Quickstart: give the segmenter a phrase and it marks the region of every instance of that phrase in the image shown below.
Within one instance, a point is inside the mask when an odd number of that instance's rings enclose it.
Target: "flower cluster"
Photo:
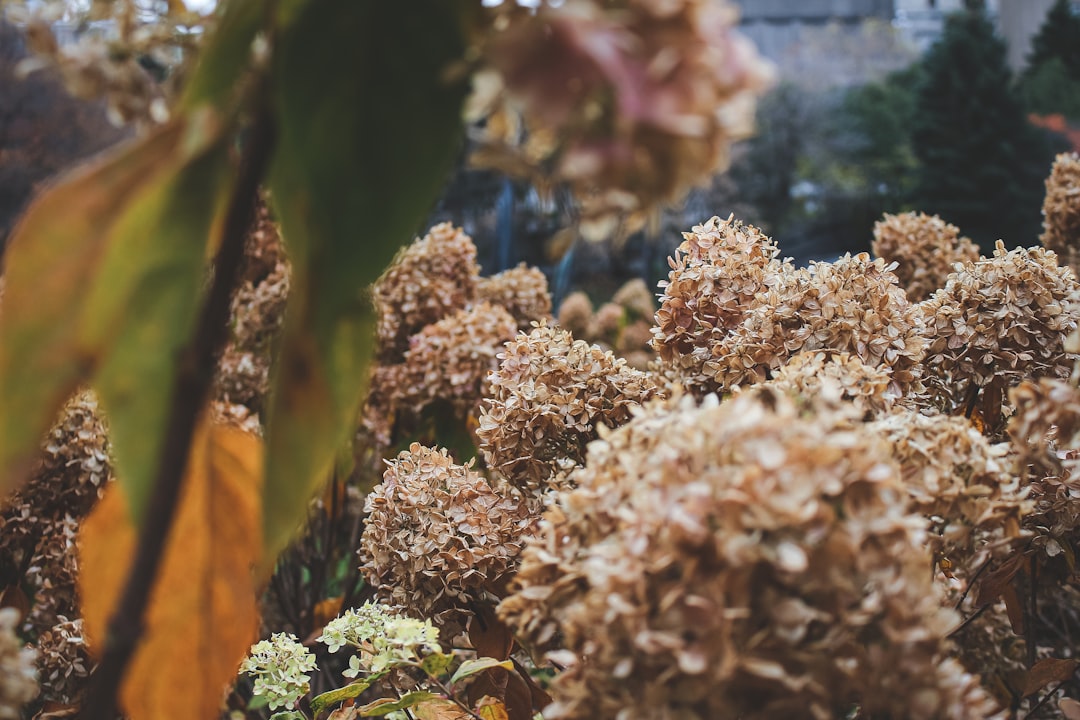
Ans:
[[[216,396],[226,403],[242,405],[257,413],[261,413],[269,389],[271,360],[275,342],[282,329],[290,285],[290,268],[279,232],[264,201],[257,208],[256,221],[246,243],[242,279],[231,300],[231,335],[220,360],[216,380]]]
[[[701,370],[711,386],[727,391],[768,379],[798,352],[822,350],[849,353],[870,366],[887,368],[891,374],[890,391],[900,396],[918,387],[918,374],[925,344],[911,304],[883,259],[871,260],[866,253],[843,256],[833,263],[811,263],[809,268],[785,272],[756,296],[740,322],[711,345]]]
[[[897,411],[870,424],[867,429],[886,440],[909,497],[909,509],[929,519],[930,541],[937,563],[950,574],[970,579],[975,569],[985,561],[987,552],[1001,555],[1014,547],[1021,534],[1021,520],[1031,508],[1019,478],[1011,469],[1006,445],[993,445],[963,417],[930,415],[904,409]]]
[[[610,352],[573,338],[566,330],[541,323],[527,335],[520,335],[506,344],[499,369],[491,376],[492,394],[481,415],[477,433],[488,467],[504,474],[511,483],[530,492],[542,492],[554,476],[572,468],[583,460],[586,443],[595,437],[600,424],[615,428],[630,419],[631,410],[655,394],[657,388],[647,374],[630,368]]]
[[[819,350],[802,352],[796,355],[776,373],[774,377],[764,385],[800,399],[804,402],[821,402],[835,405],[839,403],[851,403],[864,417],[873,418],[888,412],[894,405],[897,399],[894,393],[890,392],[891,374],[887,368],[867,365],[854,355]]]
[[[1008,411],[1006,391],[1026,378],[1068,377],[1077,356],[1064,350],[1064,339],[1075,329],[1080,318],[1080,287],[1071,269],[1059,267],[1054,253],[1040,248],[1007,250],[999,240],[993,257],[966,264],[949,278],[945,287],[917,306],[928,344],[923,368],[930,402],[947,412],[977,408],[990,434],[1001,433]]]
[[[16,633],[19,617],[16,608],[0,608],[0,720],[16,720],[21,717],[22,706],[34,699],[38,694],[37,673],[35,669],[35,651],[23,647]]]
[[[409,338],[428,325],[464,308],[476,298],[479,268],[476,262],[476,248],[469,236],[449,223],[443,223],[433,227],[427,234],[402,250],[374,285],[373,292],[378,318],[377,322],[378,360],[387,365],[399,363],[409,347]]]
[[[415,443],[388,464],[381,483],[367,496],[366,507],[368,514],[360,544],[361,571],[383,602],[412,614],[433,619],[442,627],[452,626],[469,615],[469,606],[499,596],[510,574],[514,571],[525,533],[534,522],[525,502],[507,486],[485,479],[469,467],[455,464],[445,450],[438,451]]]
[[[517,335],[517,322],[502,306],[481,302],[427,326],[411,338],[398,381],[401,404],[417,414],[432,401],[441,400],[464,406],[462,416],[475,410],[482,398],[488,394],[487,376],[499,366],[497,356],[505,343]]]
[[[534,13],[507,2],[494,11],[479,49],[488,69],[476,78],[475,114],[488,116],[481,148],[474,157],[477,162],[543,181],[567,183],[582,201],[587,229],[608,230],[616,213],[641,211],[678,197],[693,185],[703,182],[726,164],[729,144],[752,128],[755,100],[771,81],[771,69],[757,55],[751,44],[736,33],[737,12],[729,3],[700,0],[620,0],[616,2],[586,1],[542,4]]]
[[[477,286],[477,299],[503,307],[513,316],[519,329],[527,331],[532,322],[537,322],[550,318],[552,310],[552,300],[548,290],[547,278],[539,269],[526,266],[523,262],[519,266],[488,277],[479,278]]]
[[[558,320],[559,325],[572,333],[574,337],[613,351],[616,355],[625,359],[628,365],[644,371],[654,356],[649,345],[651,338],[651,328],[656,307],[655,300],[642,279],[635,279],[625,282],[608,301],[594,312],[592,304],[585,292],[577,291],[567,296],[560,305]]]
[[[994,706],[973,677],[947,657],[946,635],[957,621],[931,580],[924,519],[905,509],[904,490],[885,441],[837,410],[806,413],[780,394],[765,389],[720,403],[711,395],[699,406],[690,398],[649,405],[643,413],[590,446],[585,466],[573,474],[578,487],[562,495],[524,551],[514,593],[498,609],[523,640],[539,647],[562,646],[551,658],[568,667],[551,685],[555,701],[545,718],[631,718],[846,717],[857,707],[869,717],[983,718]]]
[[[789,264],[778,259],[779,250],[773,241],[756,228],[742,223],[732,216],[725,220],[715,217],[683,234],[684,240],[669,261],[672,268],[666,281],[660,283],[663,293],[653,332],[652,345],[663,362],[665,371],[686,386],[708,391],[719,389],[712,374],[705,370],[705,365],[713,360],[713,349],[742,322],[753,305],[757,295],[778,284],[782,274],[794,271]]]
[[[1070,265],[1075,271],[1080,272],[1080,153],[1066,153],[1058,156],[1055,161],[1050,175],[1046,181],[1046,194],[1043,207],[1043,223],[1044,231],[1041,237],[1042,246],[1055,252],[1061,260]]]
[[[893,271],[912,302],[919,302],[943,286],[956,263],[975,262],[980,256],[978,247],[968,237],[961,237],[959,229],[936,216],[910,212],[896,215],[887,214],[874,225],[872,248],[874,255],[896,265]]]
[[[64,704],[76,704],[85,689],[94,663],[90,655],[82,618],[70,620],[62,615],[55,624],[40,634],[36,643],[38,675],[40,679],[42,700]]]
[[[351,656],[350,667],[343,673],[346,677],[355,678],[362,671],[376,673],[399,664],[419,661],[424,655],[440,651],[438,628],[434,627],[429,619],[422,621],[394,614],[387,606],[369,602],[356,609],[350,609],[327,624],[318,640],[326,644],[332,654],[349,645],[361,651],[361,656]]]
[[[254,676],[254,695],[267,696],[269,709],[274,710],[283,707],[290,710],[295,709],[299,700],[310,691],[310,673],[316,669],[315,656],[292,636],[285,633],[274,633],[269,640],[263,640],[252,646],[248,656],[241,665],[240,671]]]

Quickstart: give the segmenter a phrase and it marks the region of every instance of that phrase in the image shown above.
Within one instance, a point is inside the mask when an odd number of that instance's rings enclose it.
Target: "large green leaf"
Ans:
[[[459,148],[464,84],[447,82],[447,71],[464,52],[453,3],[446,0],[415,0],[408,2],[359,2],[355,0],[312,0],[300,5],[279,39],[275,68],[278,147],[271,175],[272,195],[293,265],[292,289],[269,415],[265,531],[269,561],[284,547],[304,517],[308,498],[329,475],[336,453],[354,429],[372,355],[374,313],[367,290],[402,243],[406,242],[422,223]]]
[[[175,311],[155,316],[155,309],[175,310],[177,303],[194,303],[213,207],[211,188],[226,156],[220,124],[207,112],[171,123],[58,184],[35,201],[12,236],[5,257],[5,288],[0,323],[0,492],[6,492],[24,479],[41,441],[63,403],[77,387],[117,361],[116,352],[134,353],[136,334],[149,344],[136,348],[148,357],[130,360],[139,365],[174,365],[173,340],[187,328]],[[159,429],[145,424],[138,439],[115,437],[117,457],[129,490],[148,481],[145,472],[130,473],[129,453]],[[202,203],[174,196],[175,192],[201,188]],[[109,418],[115,426],[132,424],[119,415]],[[136,490],[129,499],[136,505],[142,490]],[[174,295],[183,285],[184,301]],[[141,388],[154,396],[159,388]],[[156,297],[163,286],[168,297]],[[151,252],[146,259],[133,253]],[[134,384],[127,392],[141,392]]]
[[[252,43],[258,32],[269,19],[265,0],[225,0],[219,9],[219,19],[216,26],[200,50],[200,54],[183,94],[182,106],[191,109],[207,103],[221,108],[249,66],[252,54]]]

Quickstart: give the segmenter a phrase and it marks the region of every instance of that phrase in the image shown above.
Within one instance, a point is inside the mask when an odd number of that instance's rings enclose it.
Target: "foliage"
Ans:
[[[914,193],[915,203],[922,211],[939,215],[960,226],[986,251],[999,238],[1011,245],[1030,243],[1037,234],[1038,179],[1045,175],[1050,160],[1033,129],[1028,124],[1007,66],[1004,42],[995,35],[992,25],[981,10],[969,10],[947,17],[942,39],[928,51],[923,60],[912,133],[913,150],[920,163]]]

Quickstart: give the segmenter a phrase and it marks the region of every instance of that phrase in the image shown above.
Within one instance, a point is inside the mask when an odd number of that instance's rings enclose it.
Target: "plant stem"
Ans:
[[[274,142],[272,115],[260,105],[242,149],[236,181],[227,210],[222,241],[216,258],[213,281],[202,306],[193,338],[183,352],[173,387],[172,402],[153,490],[141,528],[135,557],[121,599],[108,624],[102,660],[93,674],[81,715],[82,720],[115,720],[118,689],[144,629],[146,609],[173,522],[196,423],[211,387],[216,358],[227,340],[230,299],[239,276],[246,236],[254,217],[259,183],[266,169]]]

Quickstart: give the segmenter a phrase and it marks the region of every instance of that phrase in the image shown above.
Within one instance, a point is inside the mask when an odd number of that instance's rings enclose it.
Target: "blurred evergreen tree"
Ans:
[[[1041,225],[1040,212],[1044,178],[1052,161],[1050,145],[1028,121],[1006,62],[1006,48],[981,8],[974,3],[966,10],[947,18],[942,38],[927,53],[922,64],[923,79],[918,90],[912,133],[913,150],[920,163],[913,192],[916,209],[940,215],[988,250],[999,237],[1011,246],[1036,244]]]
[[[1039,31],[1033,40],[1026,67],[1020,82],[1021,90],[1028,110],[1042,115],[1061,114],[1073,121],[1080,121],[1080,16],[1073,10],[1069,0],[1057,0],[1048,13]]]

